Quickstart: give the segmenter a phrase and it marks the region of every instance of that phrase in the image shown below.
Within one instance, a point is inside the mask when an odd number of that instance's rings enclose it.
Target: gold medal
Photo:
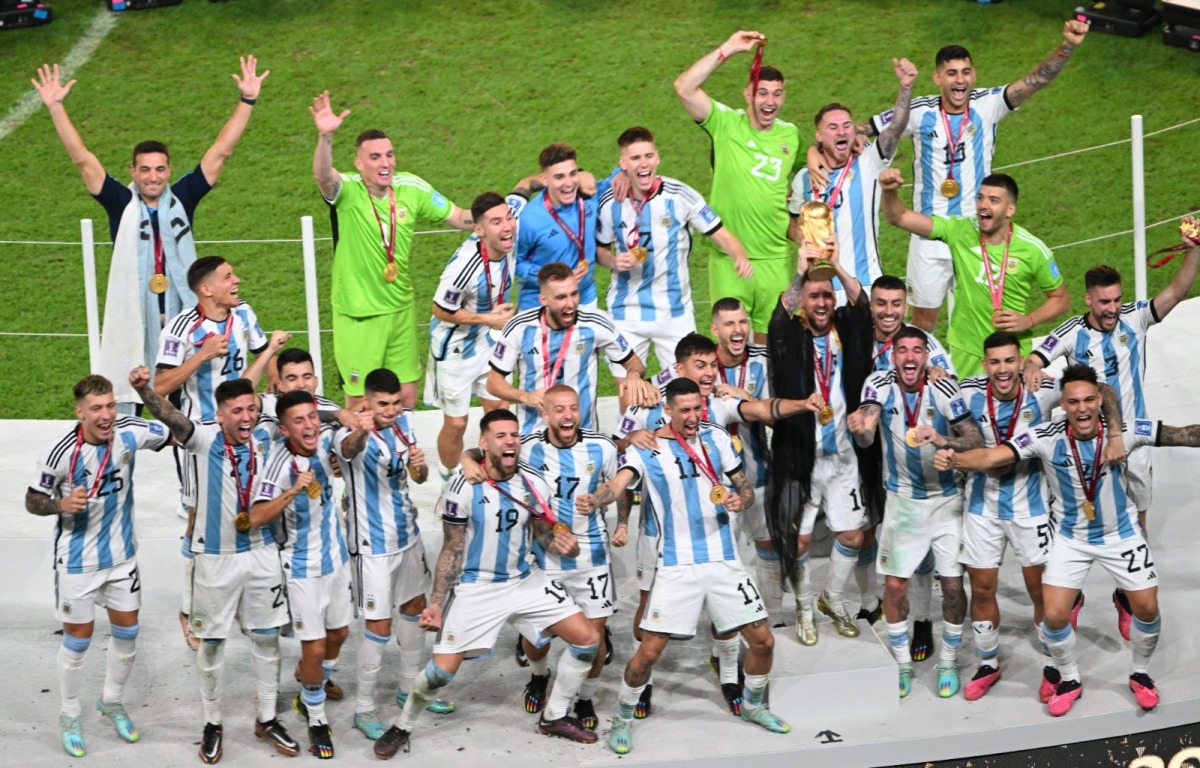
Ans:
[[[564,533],[570,533],[570,527],[564,523],[560,522],[555,522],[552,527],[553,534]]]
[[[250,530],[251,526],[250,515],[244,511],[236,515],[235,520],[235,529],[240,532],[246,532]]]
[[[1192,240],[1200,240],[1200,223],[1194,222],[1185,222],[1180,224],[1180,233],[1182,237]]]
[[[820,424],[825,425],[829,424],[834,419],[834,410],[830,405],[826,405],[818,412],[818,420]]]
[[[735,434],[731,435],[731,440],[732,446],[735,452],[739,454],[743,451],[743,444],[739,436]]]
[[[634,261],[640,264],[645,262],[648,257],[648,249],[638,246],[630,249],[630,254]]]
[[[710,492],[710,499],[714,505],[722,505],[728,494],[728,490],[722,485],[715,485]]]
[[[991,318],[991,322],[994,327],[998,327],[997,323],[1002,310],[998,309],[993,312]]]
[[[958,184],[953,178],[947,178],[940,186],[940,190],[943,195],[948,198],[953,198],[959,195],[960,189]]]
[[[383,274],[385,281],[390,283],[395,281],[399,275],[399,267],[393,262],[389,262],[385,268]]]
[[[149,287],[152,292],[156,294],[163,294],[167,289],[169,285],[169,279],[163,274],[157,273],[149,279]]]
[[[1085,500],[1082,505],[1082,511],[1085,518],[1090,521],[1095,519],[1095,508],[1093,502],[1089,500]]]
[[[585,269],[589,269],[590,265],[585,258],[581,258],[577,263],[575,268],[578,269],[582,268]]]
[[[914,448],[918,447],[917,429],[914,427],[907,430],[905,437],[905,441],[908,446]]]
[[[313,480],[307,485],[306,490],[307,496],[311,499],[316,499],[320,497],[323,491],[322,485],[319,481]]]

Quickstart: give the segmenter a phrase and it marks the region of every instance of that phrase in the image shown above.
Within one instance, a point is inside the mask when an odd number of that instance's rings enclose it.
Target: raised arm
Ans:
[[[241,75],[236,74],[232,75],[238,86],[240,93],[240,98],[233,113],[219,133],[214,143],[204,155],[200,164],[203,174],[210,185],[216,185],[225,163],[232,154],[244,131],[250,118],[254,104],[259,95],[262,83],[269,74],[269,70],[257,75],[257,59],[252,55],[240,57]]]
[[[129,377],[129,383],[141,398],[148,411],[166,425],[177,443],[183,446],[191,437],[195,427],[194,423],[184,415],[169,402],[155,392],[149,385],[149,370],[144,365],[131,370]]]
[[[445,219],[445,223],[459,230],[468,231],[472,229],[474,225],[474,220],[469,210],[465,210],[452,205],[452,210],[450,215]]]
[[[907,124],[912,97],[912,87],[918,73],[916,67],[906,58],[897,59],[893,58],[892,63],[899,86],[897,98],[893,108],[893,118],[878,138],[879,150],[883,157],[888,158],[893,156]]]
[[[882,191],[882,206],[885,217],[890,224],[919,236],[928,238],[932,234],[933,226],[933,218],[909,209],[898,196],[897,191],[905,182],[898,168],[887,168],[881,172],[879,179]]]
[[[704,83],[726,59],[737,53],[749,51],[757,44],[766,39],[761,33],[750,31],[738,31],[716,49],[706,54],[675,79],[674,88],[689,115],[697,122],[702,122],[707,118],[712,108],[711,98],[701,89]]]
[[[1174,427],[1163,424],[1160,429],[1157,445],[1165,447],[1200,447],[1200,423],[1183,427]]]
[[[244,375],[257,389],[264,373],[268,371],[271,362],[275,359],[275,355],[284,347],[291,338],[291,334],[282,330],[273,331],[266,349],[256,355],[253,363],[249,365]]]
[[[637,477],[637,473],[632,469],[626,467],[619,470],[614,477],[597,488],[595,494],[576,494],[576,509],[582,512],[589,513],[595,510],[601,510],[622,498],[629,487]],[[628,517],[628,509],[626,509],[626,521]]]
[[[331,107],[329,92],[327,90],[313,99],[313,105],[308,107],[318,133],[318,140],[314,154],[313,167],[314,177],[324,199],[333,201],[337,196],[341,183],[340,175],[333,165],[332,154],[333,135],[351,111],[347,109],[340,114],[334,113]]]
[[[1153,306],[1155,314],[1161,320],[1181,301],[1188,295],[1195,281],[1197,274],[1197,266],[1200,261],[1200,242],[1184,236],[1184,243],[1186,249],[1183,263],[1167,287],[1162,290],[1153,300]],[[1196,220],[1189,216],[1185,216],[1182,221],[1186,225],[1195,224]]]
[[[60,64],[44,65],[37,70],[38,78],[31,81],[49,112],[56,131],[71,160],[79,170],[89,193],[96,195],[101,191],[106,173],[98,158],[88,150],[65,110],[64,100],[76,82],[73,78],[65,86],[60,82]]]
[[[366,442],[374,427],[374,420],[371,411],[360,411],[354,415],[353,421],[343,424],[353,430],[341,443],[340,452],[343,458],[351,460],[357,456],[364,449]]]
[[[1006,444],[990,448],[982,448],[961,452],[954,452],[949,449],[939,451],[935,458],[935,467],[940,471],[945,471],[951,469],[979,472],[990,472],[994,470],[1006,470],[1017,462],[1017,457],[1012,448]]]
[[[1084,22],[1072,19],[1065,22],[1063,29],[1063,39],[1059,46],[1049,55],[1035,66],[1031,72],[1019,80],[1012,83],[1006,88],[1005,95],[1006,100],[1014,109],[1018,107],[1034,93],[1048,85],[1062,70],[1078,45],[1081,44],[1088,31],[1088,25]]]
[[[773,427],[778,421],[786,419],[804,412],[819,412],[823,406],[819,394],[815,393],[805,400],[770,398],[765,400],[745,401],[739,404],[739,414],[748,422],[757,422]]]

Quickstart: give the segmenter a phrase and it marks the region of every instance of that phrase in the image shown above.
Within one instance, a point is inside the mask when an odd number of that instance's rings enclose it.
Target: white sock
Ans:
[[[737,680],[738,658],[740,650],[740,637],[736,634],[731,638],[722,640],[714,638],[713,643],[715,655],[719,662],[720,680],[721,684],[730,683],[736,684]]]
[[[192,585],[193,581],[194,561],[190,552],[183,559],[183,578],[181,594],[181,612],[185,615],[190,616],[193,593]]]
[[[136,657],[136,640],[139,628],[137,624],[129,627],[113,625],[106,658],[106,674],[102,696],[104,702],[109,703],[121,701],[124,686],[131,672],[133,662]]]
[[[454,678],[454,674],[444,671],[431,659],[426,665],[424,669],[417,677],[401,712],[394,724],[403,730],[411,732],[414,728],[417,717],[436,696],[437,690],[446,685]]]
[[[622,679],[618,695],[618,703],[616,717],[626,721],[631,721],[634,716],[634,710],[646,686],[650,684],[649,682],[641,686],[633,687]]]
[[[221,710],[222,676],[224,661],[224,640],[201,640],[196,659],[196,668],[200,677],[200,691],[205,723],[221,724]]]
[[[1079,680],[1076,634],[1068,622],[1061,630],[1053,630],[1048,627],[1044,627],[1044,632],[1051,655],[1053,664],[1060,674],[1063,680]]]
[[[942,645],[939,655],[940,660],[945,661],[952,662],[957,660],[958,651],[962,641],[962,637],[963,625],[944,622],[942,634]]]
[[[594,698],[598,690],[600,682],[599,676],[595,677],[586,677],[581,684],[577,695],[577,699],[590,701]]]
[[[836,540],[830,555],[830,562],[826,580],[825,591],[831,603],[840,605],[842,596],[854,569],[857,565],[859,550],[846,547]],[[829,607],[837,609],[834,605]]]
[[[364,629],[364,633],[359,649],[357,657],[356,713],[368,712],[375,709],[374,694],[381,668],[384,649],[388,641],[387,637],[376,635]]]
[[[775,550],[756,547],[758,557],[757,572],[758,576],[757,585],[771,624],[780,623],[780,617],[782,613],[782,571],[778,554]]]
[[[417,620],[420,617],[401,614],[399,622],[394,624],[398,644],[400,648],[399,681],[399,690],[406,693],[411,691],[415,680],[421,670],[421,660],[424,654],[425,646],[424,632],[420,627]]]
[[[277,702],[279,682],[280,659],[279,636],[277,630],[273,630],[268,634],[255,631],[250,632],[253,667],[257,683],[258,705],[258,722],[266,722],[275,719],[277,712]]]
[[[1132,660],[1131,673],[1148,673],[1149,662],[1159,640],[1161,629],[1161,616],[1157,615],[1152,622],[1143,623],[1134,616],[1131,625],[1131,634]]]
[[[540,658],[529,658],[529,667],[532,674],[539,676],[544,676],[549,673],[549,650]]]
[[[58,670],[61,698],[61,714],[71,717],[78,717],[81,713],[79,698],[82,682],[82,663],[87,649],[90,644],[90,638],[79,638],[64,632],[63,641],[58,650]]]
[[[806,552],[796,562],[789,576],[797,608],[812,613],[812,602],[811,583],[808,562],[808,556]]]
[[[543,719],[549,721],[560,719],[566,715],[569,707],[574,701],[583,681],[590,670],[598,650],[598,643],[588,646],[568,645],[556,666],[557,678],[549,697],[543,715]]]
[[[981,666],[986,665],[998,670],[999,629],[989,621],[974,621],[972,626],[977,653]]]
[[[308,726],[326,724],[325,707],[326,696],[323,684],[312,686],[305,684],[301,690],[301,698],[308,712]]]
[[[768,682],[768,675],[755,675],[747,674],[745,678],[743,692],[744,705],[753,709],[762,705],[764,695]]]
[[[887,623],[887,631],[892,652],[898,664],[911,664],[912,661],[907,619],[896,623]]]

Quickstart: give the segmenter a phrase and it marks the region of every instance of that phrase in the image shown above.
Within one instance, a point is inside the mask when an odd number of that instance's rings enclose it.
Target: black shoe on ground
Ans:
[[[653,685],[648,683],[644,688],[635,706],[634,715],[634,719],[644,719],[650,716],[653,710],[651,702]]]
[[[256,738],[264,741],[271,745],[280,753],[289,756],[299,755],[300,745],[287,732],[277,719],[273,719],[267,722],[256,722],[254,729]]]
[[[864,619],[871,625],[879,621],[882,615],[883,611],[882,601],[879,601],[873,610],[868,610],[864,607],[860,607],[860,609],[856,616],[856,620]]]
[[[580,699],[576,701],[574,708],[575,717],[583,727],[593,731],[597,728],[598,718],[593,703],[590,699]]]
[[[547,697],[547,690],[550,676],[549,673],[543,675],[532,674],[530,679],[525,688],[525,707],[527,712],[535,714],[541,712],[545,705]]]
[[[322,723],[308,728],[310,743],[309,753],[321,759],[331,759],[334,755],[334,750],[330,728],[328,724]]]
[[[926,660],[932,653],[934,645],[931,619],[914,621],[912,638],[910,642],[910,649],[912,660],[918,662]]]
[[[375,741],[373,748],[374,753],[377,758],[386,760],[391,758],[399,751],[409,752],[410,733],[395,726],[393,726]]]
[[[736,684],[730,683],[723,683],[721,686],[721,691],[731,713],[736,716],[740,716],[742,703],[743,687]]]
[[[215,764],[221,759],[223,752],[223,729],[221,724],[206,723],[204,729],[199,752],[200,759],[206,764]]]
[[[556,736],[577,742],[586,743],[595,743],[598,737],[593,731],[586,728],[575,718],[565,716],[556,720],[547,721],[543,716],[538,723],[538,729],[540,733],[550,736]]]

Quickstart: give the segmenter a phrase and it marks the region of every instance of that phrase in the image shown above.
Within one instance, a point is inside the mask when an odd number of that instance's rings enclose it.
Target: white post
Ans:
[[[303,216],[301,220],[303,257],[309,344],[309,351],[313,359],[314,369],[319,381],[318,394],[323,394],[323,374],[320,331],[318,290],[313,223],[312,216]]]
[[[87,329],[89,350],[90,371],[97,374],[100,358],[100,327],[98,315],[97,281],[96,277],[95,252],[92,219],[81,219],[81,232]]]
[[[1141,115],[1132,115],[1131,120],[1132,144],[1132,190],[1135,282],[1135,296],[1138,301],[1147,299],[1147,274],[1145,206],[1143,143],[1143,119]]]

